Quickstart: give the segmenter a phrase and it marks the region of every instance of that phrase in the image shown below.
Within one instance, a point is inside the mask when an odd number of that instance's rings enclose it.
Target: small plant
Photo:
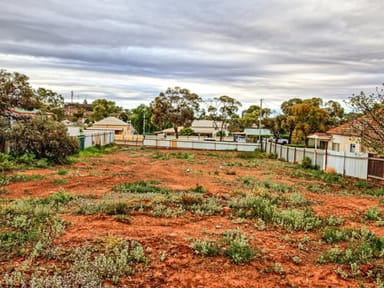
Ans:
[[[230,258],[231,262],[235,264],[247,263],[251,261],[256,257],[256,253],[249,245],[247,237],[239,230],[231,230],[223,233],[223,238],[226,244],[230,245],[224,252],[225,255]]]
[[[217,243],[212,240],[206,238],[203,240],[197,239],[193,241],[192,246],[192,248],[197,255],[200,255],[204,257],[208,257],[217,256],[219,253],[219,247]]]
[[[56,179],[52,180],[52,183],[58,185],[63,185],[67,183],[67,180],[65,179]]]
[[[205,193],[209,191],[203,187],[203,186],[198,183],[197,183],[195,187],[188,190],[189,192],[200,193],[204,194]]]
[[[301,167],[305,169],[312,169],[315,167],[313,167],[311,158],[308,157],[304,157],[301,163]]]
[[[147,182],[143,181],[138,181],[140,182],[128,183],[123,183],[118,185],[113,188],[113,191],[123,193],[160,193],[165,194],[169,193],[169,189],[160,187],[157,185],[152,181]]]
[[[323,240],[327,243],[335,243],[348,240],[351,236],[351,232],[353,232],[349,229],[340,229],[328,227],[326,227],[323,232],[322,237]]]
[[[380,213],[381,215],[381,211],[377,209],[377,207],[376,206],[372,206],[366,211],[364,215],[367,220],[377,220],[377,221],[381,220]]]
[[[67,170],[64,168],[60,168],[57,173],[59,175],[66,175],[67,174]]]

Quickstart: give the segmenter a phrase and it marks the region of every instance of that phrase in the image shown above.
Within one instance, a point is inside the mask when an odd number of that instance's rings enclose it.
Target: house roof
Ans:
[[[336,127],[332,128],[327,131],[327,134],[335,135],[350,136],[359,136],[358,132],[355,127],[356,127],[357,123],[356,120],[355,120],[348,122]]]
[[[93,126],[126,126],[130,126],[130,124],[123,121],[115,117],[108,117],[94,123]]]
[[[205,120],[193,120],[192,125],[191,123],[191,128],[196,131],[197,128],[211,128],[218,129],[220,126],[221,128],[222,123],[221,121]]]
[[[315,133],[310,135],[306,138],[312,139],[316,139],[325,141],[329,141],[332,137],[332,136],[326,133],[318,132]]]

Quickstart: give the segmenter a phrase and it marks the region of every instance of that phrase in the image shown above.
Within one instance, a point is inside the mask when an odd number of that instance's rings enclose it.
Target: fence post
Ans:
[[[286,156],[286,161],[289,162],[289,148],[290,147],[286,146],[287,151]]]
[[[294,162],[292,163],[296,163],[296,147],[294,147]]]

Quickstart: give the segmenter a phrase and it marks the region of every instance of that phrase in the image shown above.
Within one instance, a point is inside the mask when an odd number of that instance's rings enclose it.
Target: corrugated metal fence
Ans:
[[[114,138],[115,134],[114,131],[92,131],[92,133],[85,133],[84,136],[84,149],[94,146],[104,146],[109,144],[114,143]]]
[[[186,149],[207,150],[218,150],[222,151],[226,150],[237,151],[254,151],[260,148],[260,145],[255,143],[226,142],[212,141],[205,141],[182,139],[165,139],[161,137],[151,136],[153,135],[147,135],[144,140],[143,145],[146,146],[156,147],[163,148]]]
[[[354,153],[330,151],[320,149],[291,147],[270,142],[264,141],[262,146],[262,150],[269,153],[273,153],[277,154],[277,158],[294,163],[301,163],[304,158],[307,157],[311,159],[313,164],[317,165],[323,170],[332,167],[337,171],[335,172],[343,175],[366,179],[368,175],[368,153]]]

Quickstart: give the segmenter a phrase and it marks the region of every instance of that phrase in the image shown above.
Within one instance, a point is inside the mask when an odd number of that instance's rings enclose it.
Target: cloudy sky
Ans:
[[[206,99],[224,95],[232,96],[242,102],[245,108],[264,99],[264,105],[276,110],[283,101],[296,97],[302,98],[321,97],[326,101],[331,99],[341,101],[362,90],[370,93],[384,82],[384,0],[197,0],[191,1],[169,0],[44,0],[0,0],[0,68],[26,74],[34,88],[43,87],[57,91],[70,101],[70,90],[74,91],[74,101],[92,101],[98,98],[107,98],[126,108],[132,108],[142,103],[148,104],[156,96],[168,87],[178,86],[189,89]]]

